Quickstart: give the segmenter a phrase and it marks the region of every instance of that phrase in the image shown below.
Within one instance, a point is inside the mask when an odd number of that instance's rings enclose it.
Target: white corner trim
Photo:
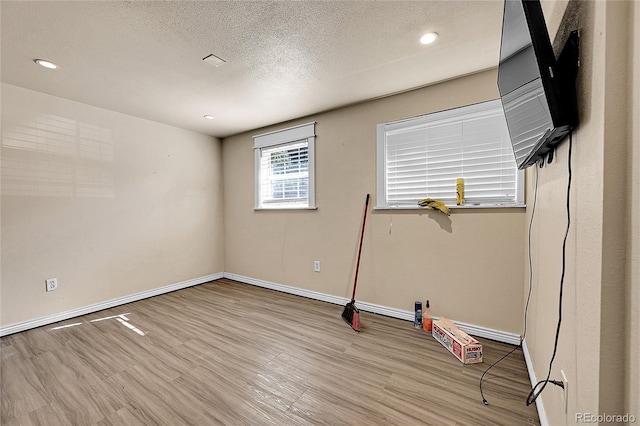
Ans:
[[[140,300],[204,283],[222,278],[224,273],[219,273],[213,274],[169,285],[102,302],[50,315],[29,320],[0,327],[0,336],[3,336],[54,323],[72,318]]]
[[[527,368],[532,388],[537,384],[538,380],[537,380],[530,354],[525,338],[522,342],[522,347]],[[535,402],[541,426],[549,426],[549,425],[545,410],[543,405],[542,396],[540,395]]]
[[[313,299],[341,305],[348,303],[350,299],[319,292],[298,288],[231,273],[225,272],[223,277],[244,283],[266,288]],[[477,337],[481,337],[509,344],[516,345],[520,344],[520,336],[514,333],[507,332],[470,324],[454,321],[461,329],[470,334]],[[361,310],[409,321],[414,321],[414,312],[361,301],[357,301],[357,307]]]

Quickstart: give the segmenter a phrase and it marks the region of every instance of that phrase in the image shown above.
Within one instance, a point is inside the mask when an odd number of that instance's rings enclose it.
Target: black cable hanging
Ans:
[[[528,230],[528,252],[529,274],[529,286],[527,298],[525,306],[523,332],[518,345],[504,355],[485,370],[480,379],[479,386],[482,399],[484,405],[489,405],[489,403],[484,396],[483,387],[484,378],[490,370],[521,347],[526,335],[527,327],[527,320],[528,310],[531,298],[533,278],[531,244],[531,238],[532,226],[535,214],[537,201],[538,185],[538,169],[534,167],[535,171],[534,197],[532,210]]]
[[[563,241],[562,250],[562,262],[558,308],[558,319],[552,356],[550,360],[548,372],[546,379],[538,382],[532,389],[527,398],[526,402],[527,406],[533,404],[545,388],[548,383],[564,388],[563,381],[550,380],[552,368],[557,352],[559,336],[562,318],[562,306],[564,282],[566,267],[566,244],[571,222],[570,213],[570,195],[572,175],[571,163],[572,151],[572,132],[569,136],[568,163],[568,178],[566,203],[567,219],[567,225]],[[541,388],[536,392],[537,387]]]

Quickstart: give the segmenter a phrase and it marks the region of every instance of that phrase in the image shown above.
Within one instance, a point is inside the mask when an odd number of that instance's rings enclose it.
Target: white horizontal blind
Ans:
[[[416,207],[418,200],[428,197],[442,200],[449,204],[456,204],[456,178],[464,178],[465,204],[488,205],[519,203],[519,174],[516,169],[513,152],[502,108],[498,100],[391,123],[379,125],[378,158],[379,188],[381,184],[383,193],[378,195],[378,207]]]
[[[260,184],[261,200],[264,205],[286,204],[290,206],[299,205],[306,207],[309,187],[309,159],[308,142],[305,140],[278,146],[260,149]]]

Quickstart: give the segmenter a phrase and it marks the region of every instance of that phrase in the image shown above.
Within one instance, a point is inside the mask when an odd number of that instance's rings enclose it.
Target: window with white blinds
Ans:
[[[522,171],[517,170],[505,118],[500,101],[495,100],[390,123],[377,125],[377,171],[378,179],[377,208],[417,207],[417,201],[427,197],[441,200],[450,205],[456,205],[456,179],[464,178],[464,195],[465,205],[486,206],[523,205],[524,179]]]
[[[314,172],[315,122],[260,135],[254,136],[254,143],[256,175],[255,209],[315,208]]]

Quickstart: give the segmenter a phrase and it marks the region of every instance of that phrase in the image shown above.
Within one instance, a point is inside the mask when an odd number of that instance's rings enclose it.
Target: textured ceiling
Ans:
[[[496,66],[499,58],[502,1],[406,1],[384,2],[298,1],[294,2],[216,1],[126,2],[100,1],[1,1],[1,77],[3,82],[135,116],[221,137],[326,110],[418,87]],[[435,44],[423,47],[418,41],[419,36],[426,31],[437,31],[441,36]],[[59,64],[60,70],[49,71],[32,63],[33,58],[44,58]],[[212,53],[227,63],[217,69],[201,59]],[[215,120],[203,119],[204,114],[214,114]]]

